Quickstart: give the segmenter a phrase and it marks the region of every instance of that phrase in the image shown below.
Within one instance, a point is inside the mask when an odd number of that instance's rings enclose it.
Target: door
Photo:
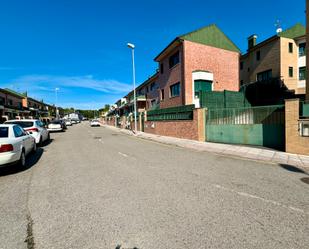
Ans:
[[[195,80],[194,83],[194,96],[197,98],[199,98],[200,91],[207,92],[211,92],[212,90],[212,83],[213,83],[212,81],[202,80]]]
[[[20,126],[17,125],[13,127],[14,134],[19,144],[20,145],[25,149],[25,153],[27,154],[31,151],[32,143],[31,145],[31,140],[29,136],[27,134]]]

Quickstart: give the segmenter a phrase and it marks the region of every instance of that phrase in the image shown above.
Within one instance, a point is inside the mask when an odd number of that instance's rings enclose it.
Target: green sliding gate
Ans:
[[[213,109],[208,109],[206,117],[206,141],[212,142],[236,144],[254,145],[268,147],[276,149],[283,150],[285,146],[285,116],[284,105],[277,105],[273,106],[251,107],[235,108]]]

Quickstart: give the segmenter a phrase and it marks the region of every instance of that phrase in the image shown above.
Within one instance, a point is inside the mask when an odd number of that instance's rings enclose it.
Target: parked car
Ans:
[[[65,129],[66,131],[67,127],[65,121],[66,120],[61,119],[59,120],[64,131]]]
[[[77,124],[78,123],[76,119],[71,119],[71,123],[73,124]]]
[[[43,122],[39,121],[41,120],[33,119],[25,119],[21,120],[10,120],[5,122],[5,124],[15,124],[20,125],[23,129],[29,133],[34,137],[37,144],[41,145],[45,142],[50,140],[50,135],[48,131],[44,126]]]
[[[66,119],[65,122],[66,126],[72,126],[72,122],[71,119]]]
[[[61,120],[53,120],[48,126],[48,131],[53,132],[64,131],[63,124]]]
[[[94,119],[95,120],[91,120],[90,125],[92,127],[96,127],[101,126],[100,122],[98,120]]]
[[[0,127],[0,167],[19,162],[21,166],[25,166],[26,161],[26,157],[29,153],[33,151],[35,152],[37,147],[36,146],[36,142],[34,137],[24,130],[21,126],[14,124],[2,124]]]

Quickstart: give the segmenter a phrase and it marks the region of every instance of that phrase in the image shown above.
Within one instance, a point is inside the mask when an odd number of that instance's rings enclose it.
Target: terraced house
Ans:
[[[248,52],[240,57],[240,84],[243,85],[249,84],[254,82],[265,81],[275,78],[281,79],[288,89],[293,91],[297,94],[305,94],[306,86],[306,30],[304,26],[300,24],[296,24],[296,25],[284,31],[278,30],[279,32],[275,35],[257,44],[257,35],[253,35],[248,38]]]
[[[195,104],[198,106],[199,100],[199,91],[217,91],[226,90],[239,91],[239,63],[240,51],[236,45],[215,25],[210,25],[184,35],[177,37],[154,59],[158,64],[159,69],[157,82],[158,86],[157,93],[158,103],[161,108],[176,106]]]
[[[0,87],[0,122],[8,119],[12,119],[17,117],[21,117],[25,115],[25,112],[22,107],[22,103],[23,95],[9,89],[1,89]]]

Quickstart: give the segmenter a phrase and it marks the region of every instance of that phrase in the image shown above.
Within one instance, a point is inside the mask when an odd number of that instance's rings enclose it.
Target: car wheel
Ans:
[[[19,166],[24,167],[25,167],[26,163],[26,160],[25,151],[23,150],[20,157],[19,162]]]

